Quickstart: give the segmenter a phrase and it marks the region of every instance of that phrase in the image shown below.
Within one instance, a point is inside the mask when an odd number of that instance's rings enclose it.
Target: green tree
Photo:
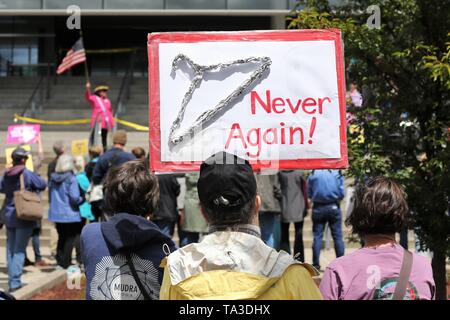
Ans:
[[[346,173],[358,179],[368,176],[383,175],[395,178],[404,185],[408,194],[408,202],[413,213],[413,224],[417,230],[422,248],[428,248],[434,253],[432,264],[437,289],[436,299],[446,299],[446,259],[450,254],[450,218],[448,214],[450,189],[450,151],[448,131],[450,118],[450,0],[350,0],[338,6],[331,6],[327,0],[308,0],[300,2],[289,18],[289,28],[306,29],[338,28],[342,30],[345,49],[346,79],[361,85],[365,100],[362,108],[352,108],[356,121],[348,134],[350,167]],[[366,23],[371,13],[366,10],[371,5],[378,5],[381,10],[380,28],[372,28]]]

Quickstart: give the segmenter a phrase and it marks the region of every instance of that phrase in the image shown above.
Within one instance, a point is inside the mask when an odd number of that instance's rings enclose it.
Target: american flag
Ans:
[[[81,37],[72,47],[67,53],[58,67],[56,72],[58,75],[64,72],[72,67],[77,64],[84,62],[86,58],[85,52],[82,39]]]

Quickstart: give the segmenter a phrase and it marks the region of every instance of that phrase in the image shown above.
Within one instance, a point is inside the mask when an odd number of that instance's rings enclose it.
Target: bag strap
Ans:
[[[412,267],[413,257],[412,253],[409,251],[405,249],[404,252],[401,269],[398,282],[397,283],[393,296],[392,300],[403,300],[404,297],[406,292],[407,286],[409,282]]]
[[[145,288],[140,279],[137,273],[133,262],[131,256],[129,252],[126,252],[125,254],[127,262],[127,263],[129,266],[133,277],[140,290],[144,297],[144,300],[152,300],[151,298],[145,289]]]
[[[25,191],[25,186],[23,172],[20,176],[20,189],[22,192]]]

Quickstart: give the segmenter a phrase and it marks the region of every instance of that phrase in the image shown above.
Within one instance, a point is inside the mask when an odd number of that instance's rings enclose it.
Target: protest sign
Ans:
[[[71,147],[72,155],[75,156],[86,156],[88,153],[88,139],[83,139],[81,140],[73,140],[72,143]]]
[[[340,30],[294,30],[272,31],[162,33],[148,34],[149,88],[150,164],[152,171],[163,172],[198,170],[200,163],[211,155],[219,151],[233,153],[250,161],[255,169],[275,168],[290,169],[345,168],[348,164],[346,138],[345,109],[345,89],[342,44]]]
[[[40,133],[40,124],[34,124],[32,125],[12,125],[8,126],[7,140],[7,144],[20,144],[24,143],[27,144],[31,144],[36,143]]]
[[[15,147],[10,147],[5,149],[6,164],[6,168],[9,168],[13,166],[12,159],[11,154],[12,156],[12,152],[17,148]],[[32,155],[30,154],[27,160],[25,165],[28,170],[33,171],[34,171],[33,160]],[[20,145],[20,147],[28,151],[31,151],[31,149],[30,145]]]

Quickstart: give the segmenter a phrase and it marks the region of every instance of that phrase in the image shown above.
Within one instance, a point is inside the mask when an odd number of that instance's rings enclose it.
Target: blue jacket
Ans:
[[[161,261],[166,255],[162,246],[167,245],[170,252],[176,251],[176,247],[172,240],[166,235],[152,222],[142,217],[125,213],[121,213],[113,216],[110,221],[99,223],[90,223],[83,228],[81,236],[81,252],[86,272],[86,298],[90,300],[122,300],[129,299],[142,301],[143,297],[132,275],[123,252],[125,250],[131,253],[132,260],[141,281],[152,299],[159,299],[159,293],[163,275],[163,269],[159,267]]]
[[[136,159],[134,155],[130,153],[126,152],[121,149],[117,148],[112,148],[99,157],[97,162],[94,168],[92,179],[93,183],[97,185],[98,184],[102,183],[109,169],[112,167],[120,166],[122,164],[128,161]]]
[[[52,201],[50,202],[49,215],[49,220],[53,222],[62,223],[66,223],[81,222],[81,218],[79,210],[79,206],[84,200],[80,193],[80,191],[76,177],[72,172],[59,173],[55,172],[51,176],[49,185],[49,189]]]
[[[323,169],[325,170],[314,170],[308,179],[308,197],[315,203],[327,204],[330,203],[335,203],[343,199],[344,195],[344,178],[341,173],[337,170]]]
[[[90,186],[90,182],[85,172],[81,172],[77,174],[76,175],[76,179],[78,183],[80,189],[80,193],[81,193],[84,199],[85,199],[85,195]],[[95,217],[92,212],[92,207],[90,203],[86,201],[83,201],[83,202],[79,207],[80,214],[82,218],[88,219],[90,221],[94,221]]]
[[[15,166],[7,170],[6,171],[0,183],[0,193],[4,193],[6,195],[5,200],[6,202],[4,211],[5,219],[5,224],[7,228],[33,228],[37,227],[37,221],[28,221],[17,218],[14,201],[14,191],[20,190],[20,176],[23,172],[24,178],[25,190],[36,192],[38,193],[46,189],[47,185],[45,181],[40,176],[22,166]]]

